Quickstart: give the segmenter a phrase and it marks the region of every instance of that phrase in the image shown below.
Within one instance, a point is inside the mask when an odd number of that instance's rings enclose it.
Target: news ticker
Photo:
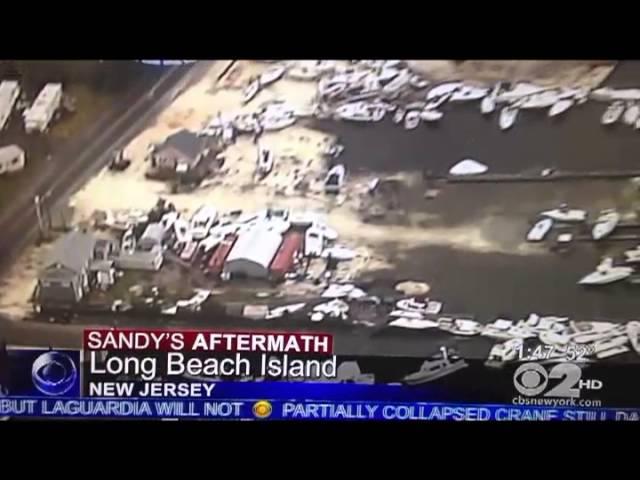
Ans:
[[[338,420],[442,421],[640,421],[640,409],[581,409],[534,407],[522,407],[507,405],[466,405],[423,403],[357,402],[300,401],[270,400],[178,400],[136,399],[94,399],[84,398],[64,399],[14,397],[0,399],[0,417],[98,418],[202,419],[217,420]]]

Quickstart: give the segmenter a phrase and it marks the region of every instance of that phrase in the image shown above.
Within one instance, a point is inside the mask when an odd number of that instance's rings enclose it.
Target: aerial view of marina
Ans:
[[[586,362],[635,362],[640,350],[640,61],[215,60],[165,62],[0,62],[0,325],[0,338],[11,344],[78,347],[85,326],[223,328],[333,332],[338,354],[409,357],[441,356],[438,362],[462,369],[465,358],[495,369],[520,359],[523,348],[554,347],[553,362],[576,356]],[[357,365],[347,364],[340,373],[353,381],[370,381]],[[422,373],[406,376],[405,384],[420,383]]]

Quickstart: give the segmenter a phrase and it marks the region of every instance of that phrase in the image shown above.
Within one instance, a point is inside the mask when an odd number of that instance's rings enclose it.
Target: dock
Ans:
[[[542,175],[541,173],[529,174],[525,173],[509,174],[484,174],[463,176],[449,175],[439,178],[451,183],[489,183],[544,182],[567,181],[596,180],[624,180],[636,177],[640,177],[640,170],[624,170],[622,171],[595,171],[585,172],[555,171],[547,175]]]

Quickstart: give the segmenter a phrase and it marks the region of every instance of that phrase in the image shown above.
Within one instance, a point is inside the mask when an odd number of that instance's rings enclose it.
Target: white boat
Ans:
[[[617,351],[620,347],[624,347],[629,341],[629,337],[626,335],[622,335],[604,340],[597,341],[592,344],[593,350],[597,358],[606,358],[613,355],[608,353],[611,350],[615,350]],[[625,348],[625,352],[629,350]],[[620,351],[619,353],[625,353]],[[618,352],[614,353],[618,355]]]
[[[261,86],[259,78],[251,80],[243,92],[243,103],[246,104],[250,102],[259,93]]]
[[[496,98],[497,103],[512,102],[523,99],[525,97],[540,93],[548,89],[547,88],[538,86],[530,83],[523,82],[515,85],[515,87],[510,90],[501,92]]]
[[[382,88],[382,92],[388,94],[392,94],[397,92],[409,84],[410,79],[411,75],[408,69],[404,69],[399,72],[391,81]]]
[[[433,100],[439,97],[452,94],[462,86],[462,82],[448,82],[436,86],[430,89],[426,96],[427,101]]]
[[[483,336],[494,338],[507,340],[513,338],[507,332],[514,326],[512,320],[502,319],[498,319],[492,323],[486,325],[481,334]]]
[[[596,353],[596,357],[599,359],[603,359],[629,352],[629,348],[625,346],[615,346],[605,350],[601,350]]]
[[[304,303],[295,303],[297,304],[292,304],[273,308],[269,310],[264,319],[270,319],[282,317],[286,314],[290,314],[300,310],[304,308],[306,304]]]
[[[534,338],[538,335],[526,326],[521,324],[516,324],[505,333],[513,338],[518,338],[523,339]]]
[[[479,87],[475,87],[466,85],[462,85],[461,87],[457,89],[453,92],[449,101],[454,102],[472,101],[481,99],[486,96],[489,92],[489,88]]]
[[[617,226],[621,218],[621,215],[613,209],[608,209],[602,211],[595,224],[592,230],[592,236],[594,240],[598,240],[604,238],[613,232],[613,231]]]
[[[342,105],[335,110],[336,115],[341,119],[353,121],[381,121],[386,113],[385,109],[377,105],[371,105],[364,102],[357,102],[353,103]]]
[[[640,129],[640,116],[636,121],[633,127],[636,130]]]
[[[538,242],[544,240],[544,239],[551,229],[553,225],[553,219],[549,218],[545,218],[538,221],[529,231],[526,237],[527,241],[534,242]]]
[[[582,285],[600,285],[612,283],[629,277],[633,271],[633,267],[617,266],[612,266],[612,260],[608,258],[596,268],[596,270],[582,278],[578,283]]]
[[[633,249],[628,250],[624,252],[625,258],[626,263],[636,263],[640,262],[640,246],[638,246]]]
[[[437,319],[439,328],[452,334],[462,336],[472,336],[480,334],[484,328],[480,323],[467,319],[454,319],[446,317]]]
[[[508,105],[503,107],[500,113],[499,122],[500,127],[502,130],[506,130],[510,128],[514,125],[519,110],[516,106],[512,105]]]
[[[443,116],[443,112],[433,109],[423,109],[419,114],[421,119],[428,122],[436,121],[440,120]]]
[[[418,127],[420,123],[420,112],[416,111],[410,111],[405,115],[404,122],[404,128],[407,129],[414,129]]]
[[[636,101],[640,100],[640,89],[615,89],[607,87],[598,89],[591,91],[591,98],[602,101]]]
[[[488,171],[488,167],[485,165],[475,160],[471,159],[464,159],[456,164],[449,170],[449,174],[457,176],[470,175],[476,175],[484,173]]]
[[[637,103],[633,103],[628,106],[624,112],[622,119],[623,123],[630,126],[635,124],[640,116],[640,105]]]
[[[197,209],[191,217],[189,226],[193,240],[201,240],[207,237],[211,229],[218,222],[218,211],[211,206],[203,205]]]
[[[561,346],[567,345],[571,340],[571,335],[565,332],[550,331],[546,330],[539,333],[538,337],[540,341],[548,345],[552,345]]]
[[[319,82],[318,86],[318,90],[321,96],[331,98],[339,95],[344,92],[347,88],[347,83],[339,81],[332,81],[329,79],[324,79]]]
[[[380,67],[380,71],[377,75],[379,82],[388,82],[390,81],[397,76],[400,72],[398,69],[391,67],[386,68],[384,67]]]
[[[634,350],[638,353],[640,353],[640,322],[636,321],[631,321],[626,324],[625,329],[630,342]]]
[[[553,104],[549,110],[548,115],[549,117],[553,117],[561,114],[566,111],[574,105],[575,101],[572,97],[568,99],[564,99],[560,100]]]
[[[338,164],[331,168],[328,172],[325,178],[325,192],[330,193],[338,193],[343,185],[346,174],[346,170],[343,164]]]
[[[404,119],[406,112],[405,108],[399,107],[398,107],[394,113],[393,118],[392,116],[392,121],[397,124],[401,123]]]
[[[418,90],[426,88],[429,84],[429,82],[421,77],[420,75],[415,74],[410,77],[409,82],[410,86]]]
[[[257,168],[257,172],[260,177],[264,177],[269,174],[272,170],[274,165],[274,156],[272,152],[268,149],[258,148]]]
[[[481,114],[487,114],[491,113],[495,110],[496,104],[496,100],[502,86],[502,83],[497,83],[493,88],[489,94],[482,99],[481,104]]]
[[[269,68],[262,73],[259,78],[259,82],[261,87],[265,87],[270,84],[275,82],[283,77],[286,71],[286,67],[282,66],[275,66],[270,68]]]
[[[293,115],[287,115],[285,116],[272,116],[262,117],[260,120],[260,124],[265,131],[269,131],[280,130],[288,127],[292,125],[296,122],[296,117]]]
[[[434,110],[438,108],[448,101],[451,97],[453,93],[446,93],[428,101],[424,108],[424,110]]]
[[[326,258],[330,257],[335,260],[342,261],[348,261],[354,259],[356,256],[356,252],[352,250],[342,246],[337,245],[323,250],[321,257]],[[324,237],[328,239],[326,232]]]
[[[500,343],[493,346],[485,363],[486,367],[500,367],[504,365],[504,363],[516,360],[523,346],[523,341],[520,339],[511,339],[504,343]]]
[[[560,208],[541,212],[540,215],[547,217],[560,222],[584,222],[587,217],[587,212],[583,210],[577,209],[568,209],[565,205]]]
[[[438,327],[438,323],[434,321],[430,320],[411,318],[405,317],[401,317],[388,323],[387,326],[392,327],[411,329],[418,330],[433,328]]]
[[[621,101],[615,101],[609,105],[603,114],[600,122],[604,125],[609,125],[614,123],[618,121],[622,115],[625,109],[625,103]]]
[[[533,109],[548,108],[553,106],[559,100],[559,92],[556,90],[546,90],[541,92],[524,97],[520,103],[520,108],[525,109]]]

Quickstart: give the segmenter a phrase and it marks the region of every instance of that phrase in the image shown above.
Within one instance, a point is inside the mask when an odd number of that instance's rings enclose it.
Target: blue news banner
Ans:
[[[470,421],[605,421],[640,421],[640,409],[612,408],[566,407],[561,403],[555,403],[550,406],[475,404],[460,404],[449,402],[425,402],[425,397],[436,391],[399,385],[362,385],[338,383],[278,382],[211,382],[198,398],[193,393],[182,398],[135,397],[129,398],[81,397],[80,352],[70,350],[12,349],[0,356],[0,419],[10,417],[79,418],[142,418],[240,420],[375,420]]]

